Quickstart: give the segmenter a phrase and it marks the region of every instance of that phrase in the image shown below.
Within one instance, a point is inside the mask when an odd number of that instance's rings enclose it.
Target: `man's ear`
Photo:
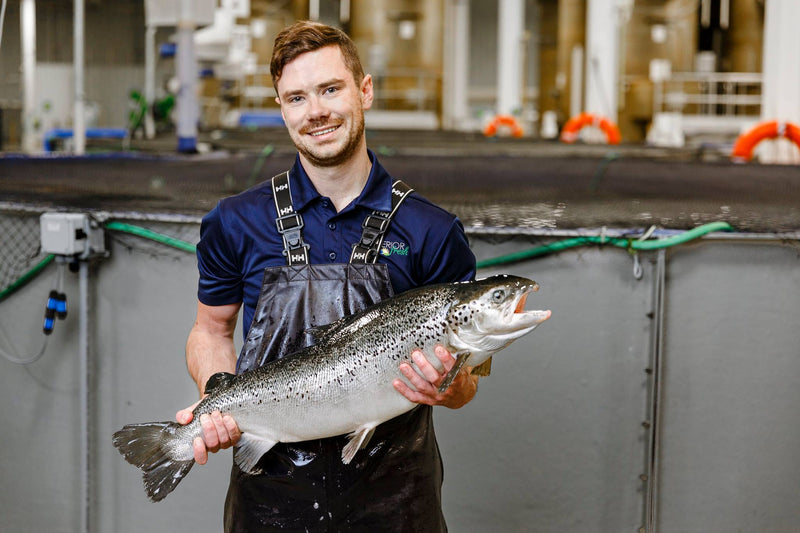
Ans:
[[[373,102],[374,98],[374,94],[373,81],[371,75],[366,74],[361,82],[360,91],[362,102],[362,107],[365,111],[370,108]]]

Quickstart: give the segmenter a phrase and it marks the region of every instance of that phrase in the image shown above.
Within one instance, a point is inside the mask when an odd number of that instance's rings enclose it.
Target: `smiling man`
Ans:
[[[270,67],[283,119],[298,152],[293,168],[239,195],[224,199],[203,220],[197,254],[200,274],[197,318],[186,345],[187,366],[202,395],[209,377],[218,372],[242,372],[276,360],[308,344],[306,332],[403,291],[422,285],[473,279],[476,264],[459,219],[414,193],[403,183],[392,178],[367,147],[364,132],[364,113],[373,103],[372,77],[364,74],[354,43],[340,30],[317,23],[298,22],[277,35]],[[444,394],[437,389],[455,360],[440,346],[435,351],[436,367],[420,351],[412,354],[417,367],[400,366],[406,380],[393,383],[398,392],[420,406],[379,426],[365,449],[358,452],[350,464],[342,465],[341,452],[347,440],[342,436],[313,441],[277,445],[260,459],[256,474],[246,474],[233,465],[224,518],[225,532],[306,531],[447,531],[441,509],[442,464],[433,428],[431,406],[461,407],[474,397],[478,378],[462,371]],[[232,416],[215,413],[201,417],[205,437],[194,442],[196,462],[204,464],[209,453],[234,445],[241,435]],[[240,308],[243,312],[244,348],[236,355],[232,337]],[[192,418],[191,407],[177,413],[178,422],[188,423]]]

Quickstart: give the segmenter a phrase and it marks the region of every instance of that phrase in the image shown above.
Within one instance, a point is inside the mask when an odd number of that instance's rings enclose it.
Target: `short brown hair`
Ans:
[[[311,21],[299,21],[281,31],[276,37],[270,63],[270,70],[274,87],[277,91],[277,83],[282,74],[284,66],[303,53],[314,51],[324,47],[334,45],[339,47],[342,53],[345,64],[352,73],[357,84],[360,84],[364,77],[364,72],[355,45],[348,35],[338,28]]]

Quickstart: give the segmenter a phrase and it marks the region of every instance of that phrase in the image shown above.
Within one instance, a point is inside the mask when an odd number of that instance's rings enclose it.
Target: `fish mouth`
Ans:
[[[511,319],[525,322],[531,325],[536,325],[545,321],[550,318],[552,314],[550,310],[525,310],[528,296],[533,292],[539,291],[539,284],[534,282],[532,284],[522,288],[514,306],[514,311]]]

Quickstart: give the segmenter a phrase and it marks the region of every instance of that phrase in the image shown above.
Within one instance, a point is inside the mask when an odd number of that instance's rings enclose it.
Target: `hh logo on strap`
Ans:
[[[280,215],[282,216],[293,212],[293,208],[291,206],[289,207],[281,208],[279,212]]]
[[[391,242],[393,241],[384,241],[381,246],[380,251],[380,255],[387,257],[392,255],[396,255],[407,256],[409,252],[409,249],[406,243],[399,241]]]

